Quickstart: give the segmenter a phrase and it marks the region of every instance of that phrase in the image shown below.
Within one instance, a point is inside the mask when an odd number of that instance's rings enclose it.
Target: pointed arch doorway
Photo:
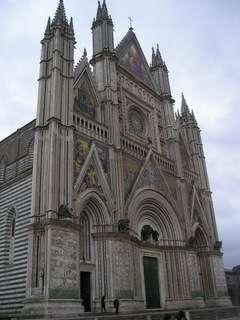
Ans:
[[[101,235],[106,225],[110,225],[110,218],[108,210],[100,195],[94,190],[87,190],[81,194],[76,203],[79,214],[80,229],[79,232],[79,251],[80,291],[83,302],[85,312],[93,312],[100,311],[101,305],[101,297],[104,295],[108,296],[109,286],[109,260],[105,257],[109,256],[108,249],[106,242]]]

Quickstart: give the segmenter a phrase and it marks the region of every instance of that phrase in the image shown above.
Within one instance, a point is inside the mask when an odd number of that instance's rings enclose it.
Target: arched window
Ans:
[[[12,207],[8,210],[7,223],[7,227],[8,233],[7,231],[8,249],[8,263],[13,265],[14,261],[15,241],[16,227],[16,211],[14,207]]]

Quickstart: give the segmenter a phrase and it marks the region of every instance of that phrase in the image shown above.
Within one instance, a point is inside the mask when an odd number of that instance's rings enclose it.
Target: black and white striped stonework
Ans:
[[[28,241],[28,235],[27,226],[30,222],[31,210],[31,202],[32,180],[31,176],[28,176],[9,185],[5,188],[0,188],[0,313],[11,312],[19,310],[23,305],[23,301],[25,297],[26,289],[27,259]],[[11,252],[12,228],[12,222],[15,215],[16,228],[14,234],[14,245],[13,252]]]

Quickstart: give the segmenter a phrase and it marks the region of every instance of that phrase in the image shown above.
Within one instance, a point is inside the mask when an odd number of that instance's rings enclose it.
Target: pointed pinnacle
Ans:
[[[104,19],[108,19],[109,17],[107,6],[105,0],[104,0],[102,6],[102,16]]]
[[[156,63],[159,65],[163,65],[164,64],[163,61],[159,48],[159,44],[157,44],[156,57]]]
[[[70,30],[72,33],[73,35],[74,33],[74,29],[73,22],[73,18],[71,17],[69,26]]]
[[[152,49],[152,67],[155,67],[156,65],[156,59],[155,50],[153,46]]]
[[[64,4],[63,0],[59,0],[59,3],[54,17],[53,22],[55,24],[66,24],[68,23],[65,12]]]
[[[86,48],[84,48],[83,55],[84,58],[88,57],[87,56],[87,52]]]
[[[97,21],[102,19],[102,10],[101,5],[99,0],[98,3],[98,7],[97,11],[96,20]]]
[[[183,93],[182,94],[182,99],[181,108],[181,112],[182,116],[184,114],[189,114],[190,112],[189,113],[189,108],[187,104]]]
[[[192,119],[195,123],[197,123],[195,115],[192,109],[191,113]]]
[[[49,16],[48,20],[45,32],[45,35],[50,33],[51,29],[50,30],[51,26],[51,19]]]

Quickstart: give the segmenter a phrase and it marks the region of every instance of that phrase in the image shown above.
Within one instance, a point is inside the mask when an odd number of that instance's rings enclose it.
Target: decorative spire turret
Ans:
[[[186,115],[190,114],[189,108],[187,104],[183,93],[182,92],[182,96],[181,109],[181,113],[182,115]]]
[[[154,67],[156,66],[156,56],[154,47],[152,47],[152,61],[151,66]]]
[[[107,5],[106,6],[106,1],[104,0],[102,6],[99,0],[98,3],[98,7],[96,17],[93,21],[92,28],[93,29],[99,24],[103,23],[103,21],[107,21],[109,23],[107,24],[112,24],[112,19],[108,12]]]
[[[159,45],[157,44],[156,54],[154,48],[152,48],[152,57],[151,72],[156,84],[157,89],[159,93],[159,94],[163,94],[171,98],[171,91],[169,82],[168,71],[167,67],[163,60],[159,49]]]
[[[98,3],[98,7],[97,11],[96,18],[94,18],[92,26],[93,40],[93,56],[100,53],[104,51],[109,51],[113,52],[114,48],[113,31],[113,24],[111,16],[110,16],[107,8],[106,1],[104,0],[102,4],[102,6],[99,0]]]
[[[51,31],[51,19],[49,16],[48,20],[45,32],[45,35],[49,34]]]
[[[105,0],[104,0],[102,6],[102,18],[104,19],[108,19],[109,17],[107,6]]]
[[[71,16],[69,27],[70,31],[74,36],[74,29],[73,22],[73,18]]]
[[[102,10],[101,5],[99,0],[98,2],[98,6],[96,18],[96,22],[102,19]]]
[[[180,116],[180,120],[181,119],[185,121],[186,121],[197,124],[197,123],[193,110],[190,112],[190,110],[185,98],[184,94],[182,92],[181,112]]]
[[[164,64],[159,48],[159,44],[157,44],[156,57],[156,65],[160,65],[158,66],[164,65]]]
[[[65,25],[67,24],[68,26],[68,21],[66,16],[64,4],[63,0],[59,0],[59,3],[53,20],[52,24],[55,25]]]

